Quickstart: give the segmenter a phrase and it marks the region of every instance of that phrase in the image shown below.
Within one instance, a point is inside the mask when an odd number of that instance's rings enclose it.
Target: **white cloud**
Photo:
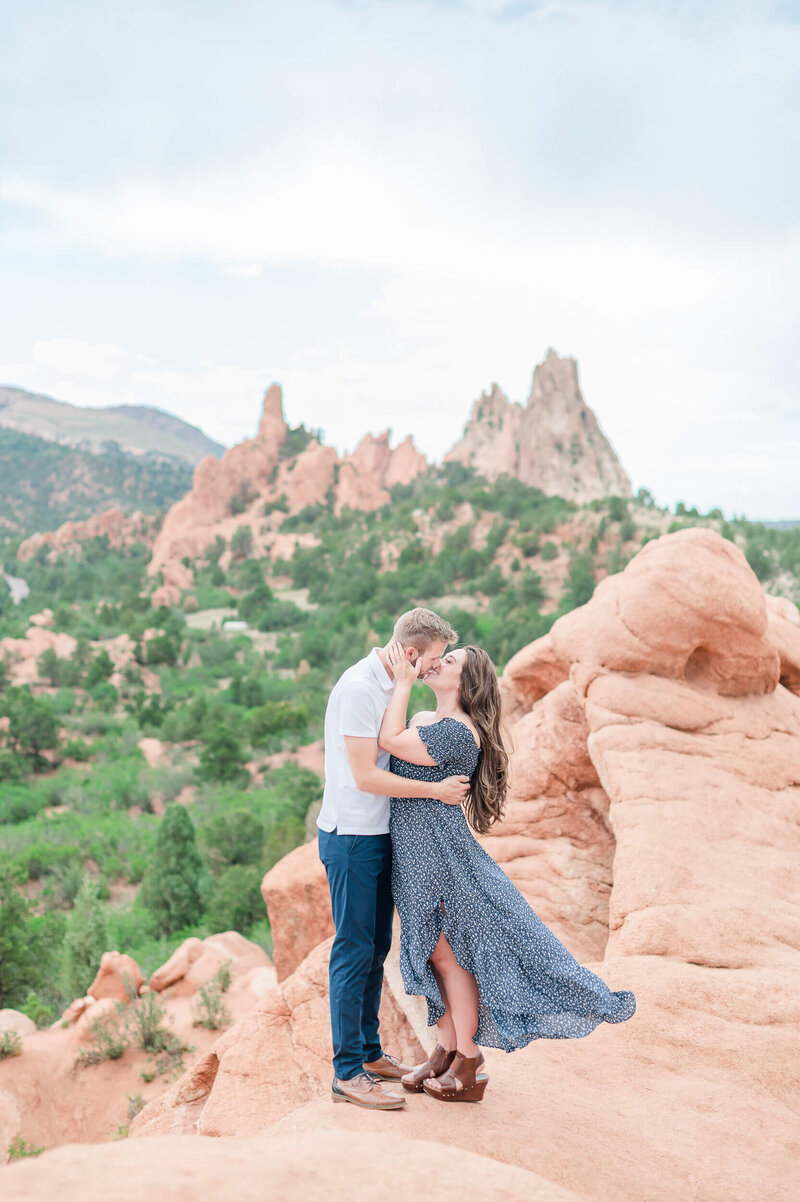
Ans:
[[[259,263],[252,263],[248,264],[236,264],[224,266],[221,269],[223,275],[237,278],[254,279],[258,278],[263,274],[264,268],[263,264]]]
[[[122,370],[125,354],[121,347],[115,344],[91,344],[83,340],[65,337],[36,342],[33,348],[33,357],[37,364],[71,375],[80,375],[93,378],[110,380],[116,378]]]

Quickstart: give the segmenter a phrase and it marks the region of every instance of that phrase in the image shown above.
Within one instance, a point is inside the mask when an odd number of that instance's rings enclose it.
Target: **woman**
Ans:
[[[380,731],[379,745],[392,753],[391,772],[407,777],[437,781],[455,773],[470,777],[471,783],[464,809],[429,800],[391,798],[392,889],[401,920],[401,969],[406,992],[427,998],[429,1025],[437,1024],[437,1046],[429,1059],[402,1078],[404,1088],[444,1101],[480,1101],[488,1082],[479,1045],[514,1050],[537,1038],[573,1038],[587,1035],[601,1022],[622,1022],[633,1016],[636,1000],[631,992],[611,992],[602,980],[580,965],[537,916],[517,889],[477,842],[467,825],[484,834],[502,815],[507,785],[507,757],[501,737],[499,685],[494,667],[486,652],[472,645],[450,652],[423,678],[436,695],[436,711],[417,714],[406,724],[409,695],[417,673],[398,643],[390,646],[389,659],[397,683]]]

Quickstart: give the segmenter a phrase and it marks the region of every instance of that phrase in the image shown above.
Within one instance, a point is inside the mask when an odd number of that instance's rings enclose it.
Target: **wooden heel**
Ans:
[[[489,1080],[488,1075],[477,1071],[484,1062],[483,1054],[479,1053],[476,1057],[472,1058],[456,1055],[451,1068],[435,1079],[426,1080],[422,1086],[427,1095],[438,1100],[448,1102],[478,1102],[482,1100]]]
[[[401,1082],[405,1091],[411,1093],[419,1093],[423,1091],[423,1087],[425,1079],[437,1077],[448,1070],[456,1057],[456,1051],[447,1052],[438,1043],[429,1059],[422,1064],[417,1066],[408,1074],[401,1078]]]

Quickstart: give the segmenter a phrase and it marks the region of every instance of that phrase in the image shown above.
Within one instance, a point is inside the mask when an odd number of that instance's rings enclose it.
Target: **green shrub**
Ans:
[[[541,552],[541,558],[545,561],[553,561],[558,555],[558,548],[552,541],[547,541],[542,545]]]
[[[221,989],[218,983],[213,980],[204,985],[200,985],[194,1006],[193,1025],[212,1030],[216,1030],[229,1025],[231,1021],[230,1012],[223,1002]]]
[[[19,1159],[37,1157],[46,1150],[44,1146],[37,1146],[24,1140],[21,1135],[17,1135],[11,1142],[7,1150],[8,1161],[12,1162]]]
[[[84,678],[84,687],[89,690],[103,682],[108,680],[114,670],[114,665],[106,649],[101,649],[90,663]]]
[[[180,643],[167,634],[153,636],[147,641],[145,650],[147,664],[152,666],[162,664],[174,665],[177,661],[180,649]]]
[[[142,1050],[150,1052],[164,1052],[174,1045],[175,1037],[169,1026],[167,1012],[157,993],[153,991],[133,1000],[126,1015],[128,1032],[132,1044]]]
[[[264,823],[247,810],[235,810],[216,815],[201,829],[201,837],[212,872],[218,873],[232,865],[261,865],[265,832]]]
[[[87,1026],[90,1033],[90,1042],[79,1052],[76,1063],[82,1066],[96,1065],[107,1059],[114,1060],[119,1059],[130,1044],[130,1038],[125,1024],[124,1005],[120,1002],[116,1002],[116,1014],[101,1021],[87,1018]]]
[[[46,1000],[33,990],[29,990],[26,999],[19,1009],[41,1029],[48,1027],[58,1017],[57,1008],[50,1002]]]
[[[20,1055],[22,1051],[22,1044],[20,1036],[14,1030],[2,1030],[0,1033],[0,1060]]]
[[[256,746],[264,746],[271,737],[285,732],[303,730],[309,722],[309,713],[305,707],[292,705],[282,701],[267,701],[251,713],[248,730],[251,742]]]
[[[218,878],[216,889],[206,912],[206,920],[213,931],[236,930],[245,935],[254,923],[264,917],[264,904],[260,889],[262,874],[256,867],[237,864],[225,869]]]

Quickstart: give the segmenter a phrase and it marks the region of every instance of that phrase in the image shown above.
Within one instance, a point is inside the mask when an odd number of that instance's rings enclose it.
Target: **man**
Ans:
[[[330,1003],[334,1060],[333,1100],[373,1109],[396,1109],[406,1105],[399,1079],[409,1069],[381,1049],[378,1015],[383,979],[383,964],[391,944],[394,907],[391,892],[391,842],[389,834],[390,797],[435,797],[448,804],[462,804],[470,782],[466,777],[451,777],[437,784],[400,777],[388,772],[389,754],[380,750],[377,736],[395,683],[386,647],[376,649],[344,673],[332,690],[325,716],[325,790],[318,820],[320,857],[326,869],[336,932],[330,959]],[[400,643],[411,664],[419,664],[419,677],[438,667],[447,646],[458,638],[448,623],[430,610],[418,607],[399,617],[391,641]],[[397,1082],[394,1088],[382,1086],[382,1081]]]

